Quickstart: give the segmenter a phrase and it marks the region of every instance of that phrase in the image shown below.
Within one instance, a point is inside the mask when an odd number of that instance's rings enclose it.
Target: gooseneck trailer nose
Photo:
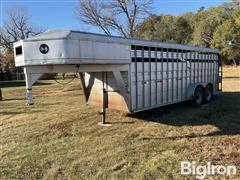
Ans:
[[[15,62],[16,66],[23,66],[26,80],[27,98],[28,104],[33,104],[32,95],[32,86],[43,73],[63,73],[70,72],[79,73],[85,97],[88,104],[103,107],[125,111],[131,113],[149,109],[188,100],[192,100],[197,105],[211,100],[212,96],[220,92],[222,88],[221,77],[221,66],[219,52],[217,49],[204,48],[193,46],[160,42],[147,40],[133,39],[75,31],[48,31],[38,35],[15,43],[14,46]]]

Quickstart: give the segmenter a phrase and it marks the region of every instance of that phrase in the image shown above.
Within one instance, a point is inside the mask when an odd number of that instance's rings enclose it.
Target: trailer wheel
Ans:
[[[204,93],[203,88],[199,86],[197,87],[196,88],[194,92],[194,96],[193,103],[195,106],[199,106],[203,103]]]
[[[204,103],[208,103],[212,100],[213,94],[213,89],[211,85],[207,85],[204,92],[204,98],[203,99]]]

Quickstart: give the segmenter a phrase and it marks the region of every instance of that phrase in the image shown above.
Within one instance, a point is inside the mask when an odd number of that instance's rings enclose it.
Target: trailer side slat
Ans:
[[[213,66],[214,64],[213,68],[214,74],[213,73],[214,79],[214,92],[216,89],[216,77],[215,79],[216,75],[215,77],[216,71],[216,64],[214,60],[213,62]],[[213,58],[215,61],[215,59],[214,55],[216,54],[213,54]]]
[[[202,72],[204,72],[203,68],[204,70],[204,62],[202,60],[201,65],[201,82],[204,82],[204,73]],[[201,52],[201,59],[203,59],[203,54]]]
[[[144,85],[145,81],[145,72],[144,57],[144,48],[142,45],[142,80],[143,78],[142,83],[142,105],[144,109],[145,107],[145,83]]]
[[[163,102],[164,93],[163,95],[164,88],[164,84],[165,86],[166,84],[164,80],[163,64],[163,48],[161,48],[161,83],[162,81],[161,86],[161,102],[163,105],[164,100]]]
[[[183,60],[183,50],[181,50],[181,72],[182,76],[181,74],[182,78],[181,89],[181,98],[182,100],[184,96],[183,91],[183,87],[184,79],[183,74],[184,76],[183,65],[184,61]]]
[[[150,93],[149,98],[149,106],[151,106],[152,101],[151,97],[152,98],[151,88],[152,90],[151,86],[152,86],[151,80],[152,82],[151,74],[152,70],[151,72],[151,50],[149,46],[149,53],[148,51],[149,55],[149,70],[148,75],[149,73],[149,84],[147,84],[149,87],[149,95]]]
[[[208,64],[207,69],[208,74],[207,77],[208,75],[207,81],[210,82],[210,67],[209,69],[210,65],[209,53],[207,53],[207,60]]]
[[[168,51],[169,51],[167,48],[167,55],[166,53],[167,57],[167,64],[166,62],[167,66],[167,70],[165,71],[167,76],[166,81],[167,85],[166,83],[167,89],[166,93],[167,95],[166,94],[167,101],[166,101],[168,104],[169,100],[169,56]]]
[[[199,82],[202,82],[201,71],[202,66],[201,62],[203,62],[201,60],[202,56],[203,55],[199,54]]]
[[[192,75],[191,77],[192,71],[192,62],[191,53],[192,52],[188,51],[190,57],[189,60],[190,64],[189,62],[190,66],[189,64],[189,81],[191,85]]]
[[[173,55],[173,51],[172,49],[171,58],[171,62],[172,60],[171,66],[172,64],[171,76],[172,74],[171,81],[171,99],[173,103],[174,99],[174,66]]]
[[[134,50],[135,60],[135,82],[136,80],[135,85],[135,94],[136,92],[135,97],[136,97],[135,100],[135,105],[137,110],[138,108],[138,76],[137,61],[137,49],[136,48],[138,47],[134,46]]]
[[[196,73],[195,75],[196,67],[196,63],[193,63],[193,83],[196,83]],[[194,52],[193,56],[194,58],[194,62],[196,59],[196,52]]]
[[[205,79],[204,77],[204,82],[207,82],[207,60],[206,53],[204,53],[204,58],[205,56],[204,60],[205,58],[204,62],[205,66],[204,67],[204,75]]]
[[[188,60],[186,57],[185,66],[186,66],[185,69],[185,77],[186,75],[185,79],[184,90],[185,92],[184,97],[188,96],[187,95],[186,92],[187,94],[186,88],[187,90],[188,76],[188,62],[187,64]],[[185,53],[186,55],[186,50]]]
[[[155,46],[154,50],[155,56],[155,90],[156,98],[155,105],[159,104],[158,103],[158,99],[159,95],[158,90],[158,83],[157,78],[158,80],[157,75],[158,70],[157,65],[158,65],[157,62],[157,49]]]
[[[179,94],[178,86],[180,78],[179,77],[179,61],[178,52],[178,48],[177,51],[177,56],[176,54],[177,58],[177,64],[176,77],[176,92],[177,90],[176,94],[177,92],[176,96],[176,100],[178,100],[178,92]]]

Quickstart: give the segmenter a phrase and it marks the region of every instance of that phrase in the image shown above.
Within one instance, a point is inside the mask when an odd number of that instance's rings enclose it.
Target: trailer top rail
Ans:
[[[29,41],[38,41],[47,40],[68,39],[72,39],[89,40],[113,43],[133,45],[146,46],[157,47],[161,47],[173,49],[179,49],[191,51],[202,52],[219,53],[219,50],[214,48],[207,48],[191,45],[176,44],[176,43],[163,42],[156,40],[151,40],[132,38],[126,38],[118,36],[112,36],[101,34],[92,33],[73,30],[50,30],[30,38],[24,40],[22,40],[26,42]]]

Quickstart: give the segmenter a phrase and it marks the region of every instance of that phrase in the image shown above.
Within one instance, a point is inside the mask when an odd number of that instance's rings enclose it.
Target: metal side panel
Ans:
[[[14,51],[16,66],[24,66],[41,65],[64,64],[130,64],[130,45],[119,44],[115,43],[102,42],[90,41],[82,41],[74,39],[48,39],[50,40],[26,41],[20,41],[14,44]],[[17,53],[17,50],[20,46],[22,50],[22,53]]]
[[[69,40],[63,39],[61,40],[56,40],[36,41],[31,41],[25,42],[23,41],[24,64],[27,65],[34,65],[55,64],[59,64],[68,63],[68,61],[77,60],[77,58],[80,64],[79,44],[79,40]],[[42,52],[40,51],[41,47],[41,45],[46,45],[48,48],[46,52]]]
[[[79,58],[83,60],[81,61],[84,63],[93,63],[93,62],[97,63],[99,59],[100,60],[103,61],[105,60],[106,63],[110,63],[110,62],[114,63],[118,63],[117,61],[125,62],[126,63],[130,63],[130,46],[128,45],[119,44],[115,43],[108,43],[93,41],[80,41],[80,47],[79,52],[80,50],[80,54]]]
[[[151,72],[146,72],[149,68],[150,70],[149,65],[145,64],[145,68],[145,73],[142,72],[142,62],[133,62],[131,65],[131,91],[132,111],[138,111],[142,109],[148,109],[152,107],[160,106],[164,104],[169,104],[180,101],[186,98],[186,96],[181,97],[181,83],[185,83],[184,78],[177,75],[181,73],[182,70],[179,63],[178,72],[177,74],[177,63],[173,63],[174,74],[172,71],[172,62],[167,64],[167,62],[157,62],[157,69],[154,67],[156,62],[151,67]],[[186,88],[182,89],[185,93]],[[180,87],[177,88],[177,82]],[[186,65],[182,67],[186,69]],[[177,99],[177,91],[179,96]],[[136,72],[136,67],[138,68]],[[171,96],[173,92],[173,97]],[[150,80],[151,77],[151,82]],[[143,100],[144,97],[144,102]]]
[[[131,68],[131,78],[130,76],[131,84],[131,90],[132,112],[136,112],[152,108],[183,101],[188,99],[188,90],[190,86],[198,84],[205,86],[209,83],[213,84],[215,90],[218,85],[218,63],[216,59],[210,55],[206,54],[186,53],[180,50],[176,54],[168,55],[169,51],[161,52],[149,53],[149,51],[144,49],[145,50],[141,50],[143,57],[140,58],[134,57],[130,66]],[[148,58],[143,58],[147,53],[144,52],[148,51]],[[137,54],[137,50],[135,48],[135,55]],[[175,60],[172,60],[174,56]]]

